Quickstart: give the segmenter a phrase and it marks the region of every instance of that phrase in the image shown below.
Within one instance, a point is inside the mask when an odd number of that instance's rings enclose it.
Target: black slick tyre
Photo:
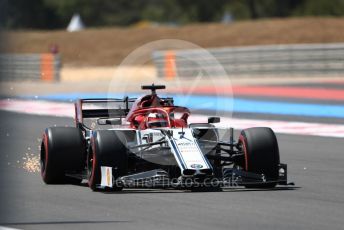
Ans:
[[[242,166],[246,171],[255,173],[260,174],[264,174],[267,180],[274,181],[278,181],[278,169],[280,161],[278,144],[277,139],[274,133],[270,128],[260,127],[256,127],[243,130],[239,138],[239,142],[241,145],[244,153],[245,159]],[[248,185],[244,187],[251,188],[272,188],[276,186],[277,182],[269,182],[271,183],[256,184]]]
[[[125,175],[127,173],[128,165],[128,157],[127,153],[126,140],[124,136],[120,131],[106,130],[100,130],[94,132],[91,141],[91,146],[88,152],[87,162],[88,174],[88,185],[93,191],[97,191],[97,187],[101,182],[101,166],[112,167],[112,178],[114,182],[118,177]],[[115,191],[119,191],[123,189],[123,186],[113,183],[113,187],[111,190]]]
[[[74,184],[77,181],[66,177],[65,174],[67,172],[81,172],[84,167],[85,143],[84,138],[80,130],[76,128],[72,127],[54,127],[46,129],[43,135],[40,154],[41,175],[44,182],[48,184],[71,183],[73,180]],[[80,182],[82,180],[77,180]]]

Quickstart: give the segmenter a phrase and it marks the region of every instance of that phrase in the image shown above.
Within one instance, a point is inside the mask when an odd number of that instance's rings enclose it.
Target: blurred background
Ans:
[[[0,53],[32,53],[57,52],[62,55],[62,63],[66,65],[89,66],[104,66],[115,65],[121,62],[128,53],[139,46],[158,39],[173,38],[186,40],[206,48],[213,47],[259,45],[264,44],[326,43],[342,42],[344,38],[343,31],[344,0],[338,0],[241,0],[217,0],[211,1],[201,0],[197,1],[177,0],[147,0],[143,1],[135,0],[131,1],[121,0],[114,1],[108,0],[33,0],[29,1],[21,0],[0,0],[0,26],[3,30],[2,37],[6,42],[1,42]],[[68,33],[67,28],[71,31],[82,31],[77,33]]]
[[[344,0],[284,0],[215,0],[210,2],[205,0],[194,1],[178,0],[115,1],[107,0],[94,1],[76,0],[30,0],[0,0],[0,37],[2,41],[0,45],[1,61],[1,79],[8,81],[42,80],[47,81],[108,81],[113,79],[114,67],[118,66],[132,51],[147,43],[163,39],[181,39],[205,48],[219,48],[211,51],[224,67],[228,75],[253,76],[299,75],[342,74],[342,69],[340,57],[342,49],[339,45],[337,53],[327,46],[301,47],[285,46],[267,47],[259,45],[318,44],[341,43],[344,39],[344,21],[342,17],[344,13]],[[152,80],[157,76],[164,77],[166,64],[164,54],[155,54],[149,53],[151,60],[145,63],[145,74],[127,69],[126,75],[136,75],[130,77],[148,78]],[[185,66],[185,62],[180,61],[177,54],[175,71],[177,76],[190,75],[177,66],[181,64]],[[256,47],[257,51],[249,51],[240,49],[228,50],[234,47]],[[225,52],[224,56],[219,57],[221,52]],[[278,49],[279,53],[274,54]]]
[[[195,23],[225,22],[274,18],[303,17],[315,16],[320,17],[338,17],[343,16],[344,4],[342,0],[334,0],[330,1],[322,0],[287,0],[283,1],[275,0],[215,0],[210,2],[205,0],[194,1],[180,0],[150,0],[140,1],[136,0],[132,1],[118,0],[119,1],[103,0],[94,1],[78,0],[61,1],[57,0],[34,0],[30,1],[18,0],[3,0],[1,3],[1,27],[8,29],[64,29],[69,22],[73,14],[79,13],[86,25],[90,27],[133,26],[142,24],[159,26],[164,25],[178,26]]]
[[[341,100],[342,92],[332,91],[323,81],[339,83],[343,81],[344,66],[343,62],[344,52],[344,0],[216,0],[212,1],[162,0],[131,1],[87,0],[1,0],[0,11],[0,59],[1,93],[3,97],[16,97],[64,100],[71,101],[80,97],[91,97],[108,96],[112,93],[127,91],[137,92],[141,84],[156,82],[168,85],[171,93],[186,93],[185,85],[192,86],[193,94],[235,96],[242,98],[272,100],[278,91],[279,100],[290,100],[300,94],[300,101],[309,100],[315,97],[319,100]],[[234,108],[238,112],[250,116],[273,114],[278,116],[289,115],[298,120],[304,120],[304,113],[313,120],[314,111],[294,113],[274,109],[279,107],[269,105],[260,111]],[[338,118],[338,111],[328,111],[326,118],[331,121]],[[276,87],[267,89],[268,84]],[[209,89],[199,88],[206,85]],[[311,92],[309,83],[313,85]],[[249,108],[257,106],[249,104]]]
[[[89,229],[163,229],[227,229],[233,225],[237,229],[343,229],[344,183],[343,179],[344,91],[344,0],[111,0],[0,0],[0,230],[4,226],[25,229]],[[235,128],[236,138],[242,129],[259,126],[270,126],[277,134],[282,162],[288,164],[288,175],[299,187],[282,191],[260,191],[235,188],[226,193],[205,193],[191,194],[184,191],[160,190],[156,191],[126,190],[121,194],[93,193],[85,185],[45,185],[40,178],[40,151],[41,135],[45,128],[55,126],[73,126],[74,109],[73,102],[79,98],[122,97],[127,94],[134,96],[142,95],[141,84],[167,84],[167,90],[161,93],[175,98],[175,104],[190,107],[192,114],[189,121],[206,122],[209,115],[221,117],[222,124]]]

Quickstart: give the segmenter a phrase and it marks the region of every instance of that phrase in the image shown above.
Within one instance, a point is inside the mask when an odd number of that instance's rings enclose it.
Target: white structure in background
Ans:
[[[80,31],[84,29],[85,26],[84,25],[79,14],[74,14],[67,28],[67,31],[70,32]]]
[[[232,14],[231,14],[227,11],[226,11],[223,16],[222,19],[221,23],[222,22],[224,24],[229,24],[234,21]]]

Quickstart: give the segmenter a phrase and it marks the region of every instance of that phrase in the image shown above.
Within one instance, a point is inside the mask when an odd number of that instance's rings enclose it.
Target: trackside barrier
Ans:
[[[175,52],[173,51],[167,51],[165,55],[165,61],[164,59],[165,64],[164,71],[165,69],[165,74],[166,78],[173,79],[176,75],[176,67],[175,56]]]
[[[176,77],[195,77],[201,73],[213,76],[217,76],[225,74],[229,75],[246,75],[250,76],[273,75],[288,76],[296,74],[305,76],[319,74],[323,75],[334,74],[344,74],[344,43],[334,43],[332,44],[316,44],[294,45],[272,45],[239,47],[232,47],[214,48],[206,50],[212,55],[206,55],[204,51],[200,49],[157,51],[153,52],[153,59],[154,63],[157,68],[157,73],[159,77],[165,77],[169,79]]]
[[[47,81],[59,81],[60,77],[61,61],[61,56],[57,54],[45,53],[40,54],[0,54],[0,79],[8,81],[38,80]]]

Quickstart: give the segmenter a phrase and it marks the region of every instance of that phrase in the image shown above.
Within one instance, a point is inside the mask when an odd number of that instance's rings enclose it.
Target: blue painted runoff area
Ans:
[[[283,115],[300,116],[316,117],[339,118],[344,118],[344,105],[329,105],[323,104],[301,103],[291,102],[269,101],[258,100],[238,98],[212,96],[204,95],[192,95],[188,96],[180,95],[161,95],[164,96],[173,96],[176,105],[187,107],[192,110],[202,110],[217,111],[250,113]],[[124,95],[117,94],[95,93],[73,93],[69,94],[54,94],[41,96],[23,97],[27,99],[35,99],[59,101],[68,101],[70,102],[80,98],[123,98]],[[129,94],[130,97],[137,97],[143,94]]]

